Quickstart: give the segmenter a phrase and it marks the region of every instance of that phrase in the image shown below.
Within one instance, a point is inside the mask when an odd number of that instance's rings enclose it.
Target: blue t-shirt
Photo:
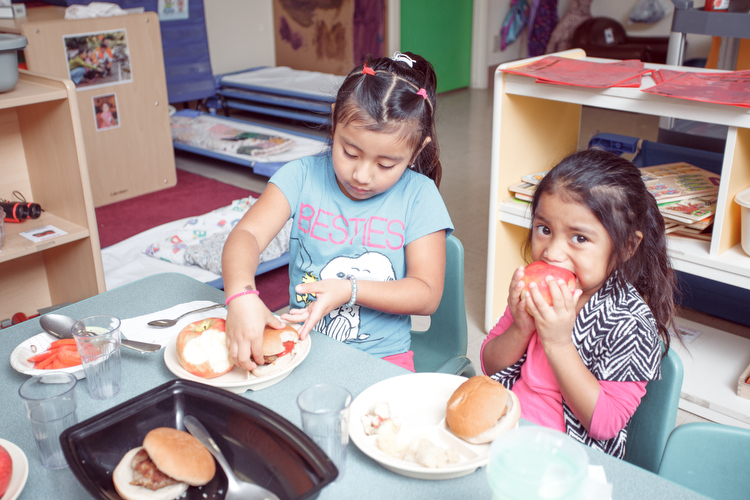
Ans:
[[[308,157],[290,162],[277,171],[270,180],[281,190],[289,203],[293,220],[290,241],[290,306],[296,308],[306,307],[315,297],[296,294],[295,285],[325,279],[344,279],[348,273],[360,280],[398,280],[406,275],[405,246],[415,240],[437,231],[446,230],[446,236],[453,231],[452,222],[438,190],[431,179],[407,168],[400,180],[388,191],[362,201],[351,200],[338,187],[330,154]],[[403,353],[409,350],[411,321],[409,315],[396,315],[365,308],[355,304],[351,309],[343,306],[332,311],[316,325],[315,330],[379,357]]]

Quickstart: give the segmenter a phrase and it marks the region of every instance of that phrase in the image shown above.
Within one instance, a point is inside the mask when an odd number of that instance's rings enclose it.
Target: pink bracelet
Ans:
[[[226,299],[225,304],[226,305],[227,305],[234,299],[241,296],[248,294],[254,294],[259,296],[259,291],[257,290],[247,290],[233,295]]]

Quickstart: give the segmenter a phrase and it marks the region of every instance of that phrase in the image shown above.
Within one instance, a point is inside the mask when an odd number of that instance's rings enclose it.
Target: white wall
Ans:
[[[206,27],[212,70],[215,75],[242,70],[259,66],[275,66],[275,51],[272,0],[204,0]]]

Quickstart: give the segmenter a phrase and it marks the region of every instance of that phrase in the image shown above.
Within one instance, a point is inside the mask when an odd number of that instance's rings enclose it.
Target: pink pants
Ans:
[[[383,357],[382,359],[398,366],[400,366],[412,372],[415,372],[413,358],[414,354],[413,351],[407,351],[407,352],[389,356]]]

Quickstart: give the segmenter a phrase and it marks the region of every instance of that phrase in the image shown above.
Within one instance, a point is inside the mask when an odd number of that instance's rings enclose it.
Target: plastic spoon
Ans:
[[[50,313],[40,317],[40,325],[46,332],[61,339],[72,339],[73,335],[71,330],[76,321],[75,319],[59,314]],[[161,347],[160,345],[129,340],[121,338],[121,345],[141,352],[157,352]]]
[[[229,464],[216,443],[202,424],[194,417],[189,415],[184,417],[183,422],[188,432],[198,439],[212,454],[225,472],[228,483],[225,500],[279,500],[279,497],[272,492],[259,485],[239,480],[234,473],[232,468]]]

